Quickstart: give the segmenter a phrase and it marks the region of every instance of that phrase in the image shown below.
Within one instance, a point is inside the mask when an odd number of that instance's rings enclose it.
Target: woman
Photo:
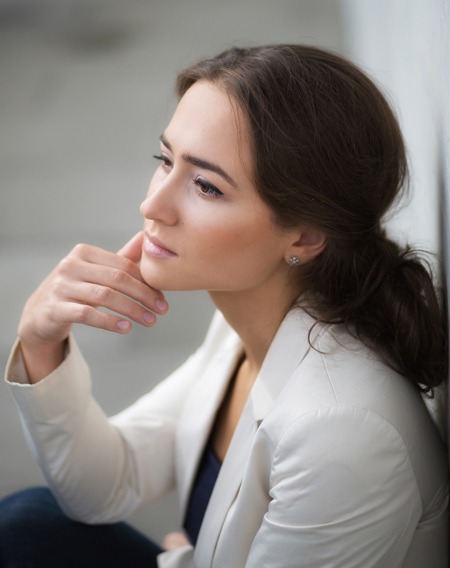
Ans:
[[[20,512],[2,526],[18,538],[38,533],[31,550],[49,534],[64,543],[65,557],[58,556],[56,542],[46,544],[44,566],[68,566],[76,553],[83,555],[77,565],[150,565],[155,554],[160,567],[437,567],[446,567],[447,467],[445,449],[421,398],[442,382],[447,372],[446,323],[427,267],[409,250],[402,251],[381,229],[381,220],[399,195],[406,175],[405,151],[398,125],[388,105],[372,81],[344,58],[312,47],[282,45],[230,50],[185,69],[178,77],[179,106],[160,139],[159,164],[141,208],[145,228],[117,254],[79,244],[46,279],[25,305],[7,375],[37,459],[60,506],[71,519],[99,526],[90,527],[46,514],[30,526],[24,521],[30,510],[57,509],[46,490],[13,496],[2,505],[3,519],[13,510]],[[74,322],[126,334],[134,321],[150,327],[168,309],[161,290],[207,290],[218,311],[202,346],[182,367],[134,405],[108,421],[91,396],[88,370],[70,333]],[[142,503],[154,499],[177,487],[183,532],[168,537],[164,552],[119,522]]]

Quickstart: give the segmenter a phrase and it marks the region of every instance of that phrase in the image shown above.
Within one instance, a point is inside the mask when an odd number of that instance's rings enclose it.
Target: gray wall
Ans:
[[[142,224],[138,209],[154,166],[151,156],[157,149],[157,139],[173,108],[172,87],[176,70],[203,55],[212,54],[233,44],[252,44],[276,42],[301,42],[314,44],[346,52],[341,31],[339,3],[332,0],[194,0],[190,1],[118,0],[0,0],[0,290],[1,306],[0,359],[4,366],[24,300],[57,261],[81,240],[116,251]],[[154,330],[136,329],[127,338],[89,329],[76,329],[76,335],[93,370],[95,395],[109,414],[128,404],[177,366],[201,340],[212,312],[208,299],[201,293],[170,294],[171,311]],[[31,484],[43,483],[25,445],[16,411],[4,384],[0,384],[0,496]],[[156,539],[175,526],[175,508],[173,496],[156,505],[137,512],[132,521]]]

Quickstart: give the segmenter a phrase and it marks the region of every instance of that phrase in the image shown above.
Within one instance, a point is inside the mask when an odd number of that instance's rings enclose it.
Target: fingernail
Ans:
[[[143,316],[144,321],[148,324],[153,323],[154,323],[155,319],[156,319],[153,313],[149,312],[145,312]]]
[[[131,326],[130,322],[129,322],[125,320],[122,320],[117,323],[117,326],[120,331],[127,331]]]
[[[160,312],[164,312],[168,309],[168,305],[167,302],[161,299],[157,299],[159,300],[156,300],[156,307]]]

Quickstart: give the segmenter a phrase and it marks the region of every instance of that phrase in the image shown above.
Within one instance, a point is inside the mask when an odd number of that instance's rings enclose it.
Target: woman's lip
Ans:
[[[143,243],[143,247],[144,252],[151,256],[155,257],[164,258],[169,258],[177,256],[174,252],[167,248],[165,246],[162,242],[146,233],[145,232]]]

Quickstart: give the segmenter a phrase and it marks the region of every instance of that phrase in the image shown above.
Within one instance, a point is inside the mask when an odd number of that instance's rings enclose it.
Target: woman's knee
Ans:
[[[20,533],[24,530],[33,529],[33,532],[39,528],[44,529],[44,524],[48,530],[48,523],[52,523],[59,522],[65,518],[55,499],[49,490],[43,487],[36,487],[17,492],[4,498],[0,503],[0,534],[7,534]]]
[[[0,501],[0,566],[11,567],[21,565],[50,568],[63,566],[106,565],[114,568],[128,565],[149,567],[156,566],[156,557],[162,549],[144,535],[125,523],[91,526],[72,521],[63,513],[50,491],[45,488],[32,488],[12,495]]]

